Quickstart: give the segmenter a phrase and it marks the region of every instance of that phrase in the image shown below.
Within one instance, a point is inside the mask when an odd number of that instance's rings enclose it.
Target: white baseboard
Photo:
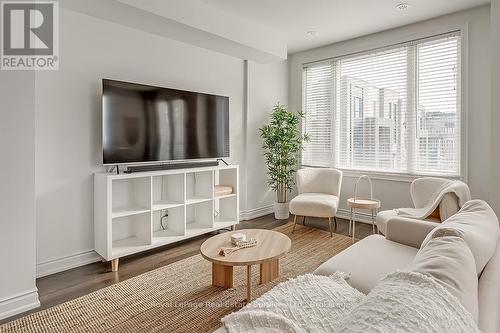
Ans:
[[[96,262],[100,261],[102,259],[93,249],[88,251],[84,252],[60,258],[37,264],[36,270],[36,274],[37,278],[53,274],[73,268]]]
[[[40,303],[38,297],[38,292],[37,288],[34,288],[25,292],[2,299],[0,299],[0,320],[4,319],[23,312],[39,307]]]
[[[265,206],[249,210],[243,211],[240,212],[240,220],[245,221],[257,218],[268,214],[273,213],[274,209],[273,205],[267,205],[269,206]]]

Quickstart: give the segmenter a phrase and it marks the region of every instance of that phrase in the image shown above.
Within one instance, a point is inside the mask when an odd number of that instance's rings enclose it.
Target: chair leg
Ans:
[[[306,220],[306,216],[303,216],[303,221],[302,222],[305,227],[306,223],[305,225]]]
[[[294,222],[292,232],[293,234],[295,229],[297,219],[297,215],[294,215]]]
[[[337,229],[337,221],[335,215],[334,217],[334,230],[336,233]]]
[[[329,228],[331,237],[333,237],[332,226],[332,221],[330,216],[328,219],[329,224]]]

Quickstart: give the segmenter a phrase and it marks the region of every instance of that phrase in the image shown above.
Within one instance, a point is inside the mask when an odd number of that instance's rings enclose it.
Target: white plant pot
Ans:
[[[274,211],[275,219],[281,220],[288,219],[289,217],[289,202],[283,203],[274,202]]]

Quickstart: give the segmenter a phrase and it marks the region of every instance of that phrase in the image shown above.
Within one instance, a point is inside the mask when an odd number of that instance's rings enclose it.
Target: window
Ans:
[[[363,113],[362,98],[360,97],[354,97],[354,117],[357,118],[361,118],[363,117]]]
[[[306,145],[302,155],[302,164],[310,166],[331,166],[344,169],[426,175],[460,176],[461,125],[460,64],[460,33],[452,33],[382,49],[337,58],[304,66],[303,75],[303,108],[306,114],[302,127],[312,138]]]

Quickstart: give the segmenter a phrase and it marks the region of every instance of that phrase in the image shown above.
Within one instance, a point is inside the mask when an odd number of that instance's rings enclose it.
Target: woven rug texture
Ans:
[[[37,312],[0,326],[0,333],[38,332],[51,333],[80,332],[135,333],[140,332],[211,332],[220,327],[220,318],[244,306],[243,300],[246,296],[246,267],[234,267],[234,289],[225,289],[211,285],[211,264],[198,254],[118,283],[48,309]],[[297,226],[295,233],[291,234],[292,224],[288,224],[273,229],[289,236],[292,241],[292,248],[286,256],[280,259],[280,278],[264,285],[259,285],[259,266],[253,266],[252,272],[253,294],[254,300],[280,282],[305,273],[311,272],[322,263],[351,245],[351,238],[336,234],[331,238],[329,232],[304,226]]]

